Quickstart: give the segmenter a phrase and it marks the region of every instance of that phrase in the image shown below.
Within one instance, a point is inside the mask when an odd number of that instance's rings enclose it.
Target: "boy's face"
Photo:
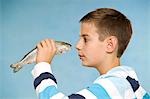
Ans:
[[[78,53],[83,65],[89,66],[92,67],[96,67],[101,65],[105,57],[105,45],[104,41],[100,41],[99,39],[99,35],[100,34],[96,33],[96,28],[94,24],[92,23],[86,22],[88,23],[81,23],[80,38],[76,46],[76,47],[78,51]]]

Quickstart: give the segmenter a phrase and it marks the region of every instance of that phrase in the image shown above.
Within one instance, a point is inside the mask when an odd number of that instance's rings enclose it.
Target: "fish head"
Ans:
[[[70,50],[72,45],[68,43],[59,41],[56,41],[56,44],[57,50],[56,54],[61,54],[66,52]]]

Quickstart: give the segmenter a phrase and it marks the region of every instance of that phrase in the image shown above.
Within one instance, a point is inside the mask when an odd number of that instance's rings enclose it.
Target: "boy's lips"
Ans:
[[[79,55],[80,59],[82,59],[86,56],[80,54]]]

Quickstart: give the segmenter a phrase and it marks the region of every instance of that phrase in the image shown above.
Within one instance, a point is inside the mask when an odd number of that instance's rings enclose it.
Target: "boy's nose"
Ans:
[[[78,41],[76,45],[76,49],[79,50],[81,50],[82,47],[80,41]]]

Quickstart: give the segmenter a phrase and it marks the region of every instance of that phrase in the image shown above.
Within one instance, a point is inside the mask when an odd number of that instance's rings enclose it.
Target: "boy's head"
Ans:
[[[91,67],[96,67],[101,73],[105,73],[110,69],[115,66],[119,66],[120,64],[119,59],[123,53],[127,46],[130,40],[132,34],[132,30],[130,22],[124,15],[117,11],[113,9],[105,8],[101,8],[91,12],[86,15],[80,20],[81,24],[80,34],[80,38],[76,46],[79,56],[82,61],[82,64]]]
[[[97,9],[94,11],[90,12],[86,15],[80,20],[81,24],[84,23],[90,23],[94,24],[94,25],[96,28],[96,32],[97,32],[99,36],[99,40],[102,41],[104,41],[107,37],[111,36],[115,36],[117,38],[118,44],[117,53],[117,57],[120,58],[127,46],[130,40],[132,33],[132,28],[129,20],[121,13],[113,9],[107,8],[99,8],[101,9]]]

